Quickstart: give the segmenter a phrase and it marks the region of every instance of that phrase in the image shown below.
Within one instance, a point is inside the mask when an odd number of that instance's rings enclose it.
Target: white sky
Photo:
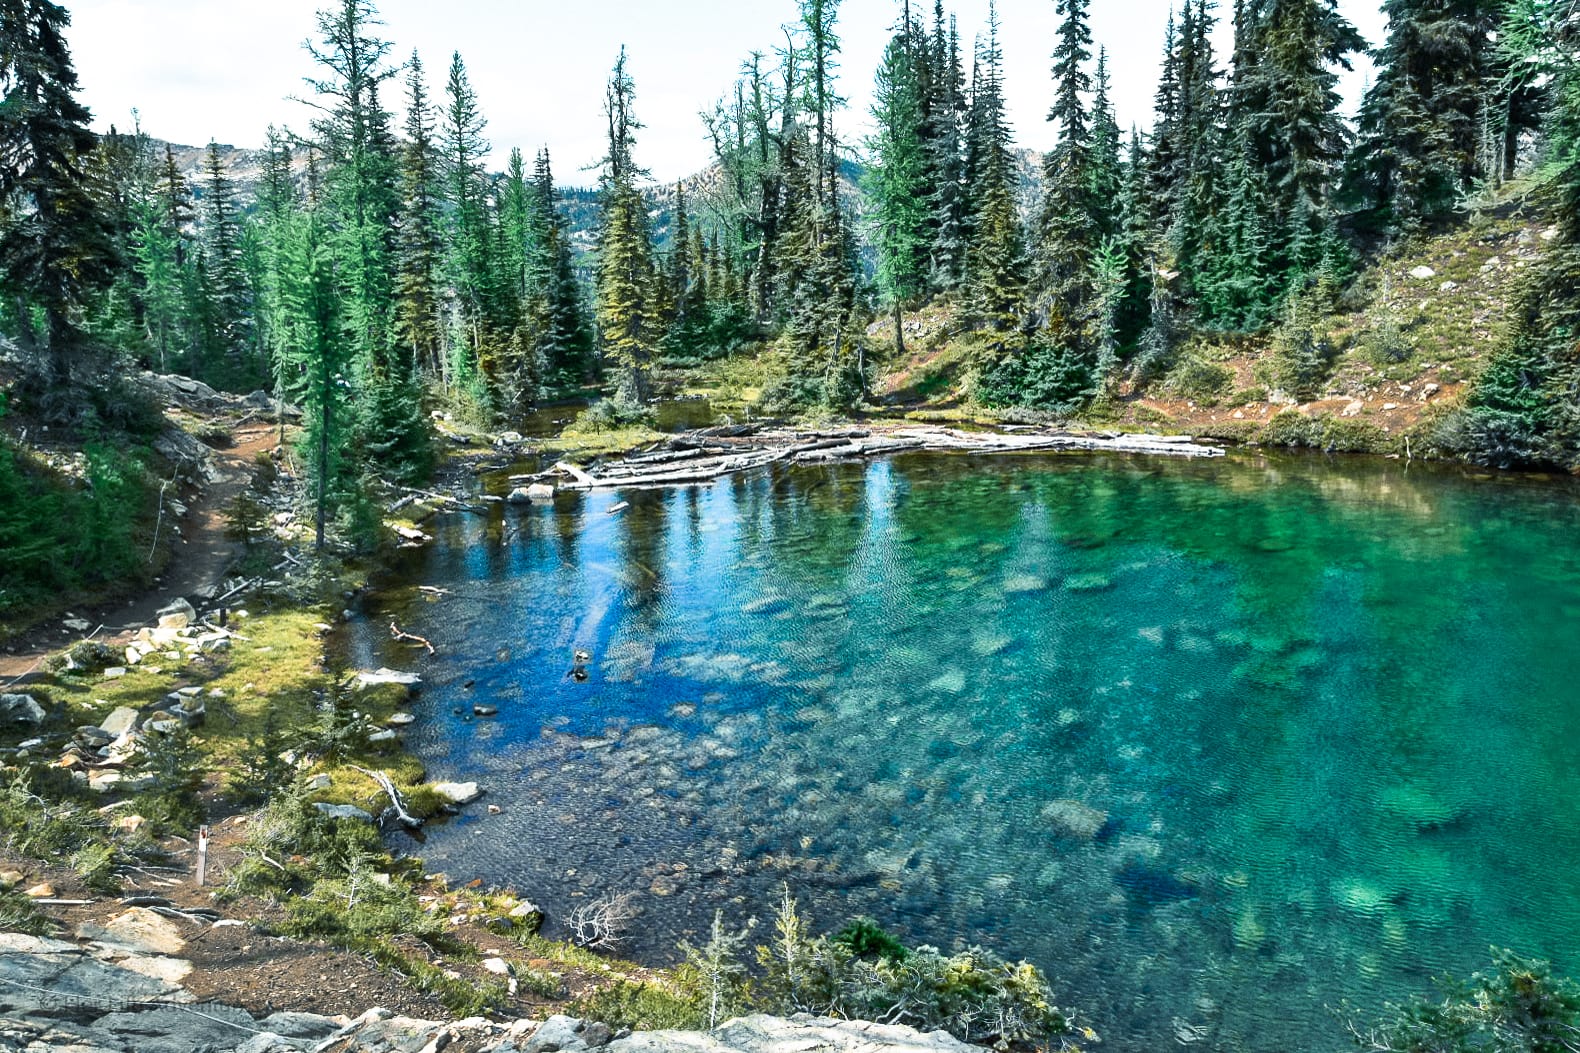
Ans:
[[[514,145],[530,155],[542,144],[550,147],[561,183],[582,185],[592,177],[577,170],[602,156],[602,85],[621,45],[627,46],[638,93],[638,115],[648,125],[638,140],[637,157],[661,181],[691,174],[711,159],[697,113],[730,88],[741,60],[753,49],[768,51],[783,39],[778,27],[795,17],[795,0],[380,0],[385,34],[400,59],[420,49],[434,97],[439,98],[452,51],[461,51],[487,119],[497,167]],[[330,0],[269,0],[263,4],[187,0],[65,0],[73,16],[70,39],[85,101],[101,127],[129,128],[134,106],[148,134],[195,146],[209,141],[256,147],[270,122],[305,129],[307,110],[287,97],[307,92],[301,78],[313,71],[302,45],[314,28],[314,12]],[[1019,145],[1041,150],[1051,145],[1051,130],[1044,120],[1052,92],[1049,68],[1057,21],[1054,0],[1000,0],[1009,108]],[[1093,36],[1110,51],[1120,125],[1148,123],[1170,0],[1094,0]],[[872,75],[902,0],[843,0],[840,30],[844,45],[840,90],[852,102],[840,125],[847,142],[865,129]],[[1376,0],[1339,0],[1339,6],[1372,44],[1379,41],[1385,24]],[[986,25],[987,0],[954,0],[964,46]],[[1344,84],[1351,112],[1358,100],[1367,66],[1363,59]],[[404,92],[392,91],[385,103],[398,110]]]

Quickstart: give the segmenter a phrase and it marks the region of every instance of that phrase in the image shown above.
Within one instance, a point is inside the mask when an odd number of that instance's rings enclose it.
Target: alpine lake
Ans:
[[[959,456],[923,453],[864,463],[762,470],[698,488],[558,494],[552,503],[446,515],[346,634],[347,661],[412,669],[425,677],[407,742],[436,778],[479,781],[488,796],[456,818],[395,842],[437,870],[512,886],[543,905],[549,924],[586,898],[629,891],[638,910],[624,955],[673,962],[677,940],[700,940],[715,913],[764,937],[786,884],[820,932],[867,915],[911,943],[982,947],[1040,964],[1058,996],[1115,1051],[1347,1049],[1337,1010],[1348,1002],[1364,1013],[1487,965],[1492,945],[1580,970],[1580,487],[1572,482],[1392,461],[1238,451],[1214,461],[1089,455]],[[391,619],[438,647],[432,660],[388,638]]]

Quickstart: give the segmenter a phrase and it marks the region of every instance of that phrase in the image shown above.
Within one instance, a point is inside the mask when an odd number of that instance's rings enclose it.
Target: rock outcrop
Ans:
[[[781,1053],[800,1050],[821,1053],[977,1053],[975,1049],[942,1032],[925,1034],[904,1026],[813,1018],[803,1014],[787,1019],[763,1015],[735,1019],[710,1032],[656,1031],[614,1037],[606,1025],[562,1016],[502,1023],[476,1018],[452,1022],[424,1021],[373,1008],[354,1019],[282,1012],[259,1019],[240,1009],[197,1000],[177,982],[190,964],[156,952],[172,943],[138,916],[136,926],[124,925],[112,943],[97,929],[78,932],[87,945],[0,932],[0,1053],[41,1053],[64,1050],[81,1053],[387,1053],[462,1049],[479,1053]]]

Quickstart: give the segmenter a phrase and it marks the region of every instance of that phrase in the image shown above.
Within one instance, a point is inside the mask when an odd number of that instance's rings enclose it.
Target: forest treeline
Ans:
[[[703,202],[677,188],[667,240],[656,241],[639,153],[638,90],[623,50],[605,86],[608,149],[599,166],[599,228],[587,278],[579,272],[546,150],[490,174],[486,117],[458,54],[434,91],[419,55],[393,56],[372,0],[342,0],[318,15],[304,128],[269,129],[256,199],[242,202],[221,150],[212,144],[196,187],[143,132],[93,134],[64,37],[68,11],[45,0],[0,0],[0,330],[13,336],[29,368],[14,392],[45,418],[80,423],[117,412],[104,377],[132,365],[181,371],[230,389],[267,388],[304,405],[308,470],[327,509],[349,502],[365,469],[419,475],[430,461],[429,411],[438,406],[505,420],[544,398],[600,388],[618,413],[640,411],[654,365],[761,349],[771,363],[770,407],[848,409],[864,402],[880,347],[867,334],[874,319],[937,302],[951,307],[979,402],[1075,414],[1122,383],[1161,375],[1192,334],[1276,332],[1290,392],[1304,397],[1319,387],[1327,352],[1311,331],[1377,244],[1460,223],[1465,203],[1528,171],[1553,199],[1562,230],[1524,293],[1502,347],[1455,423],[1460,449],[1498,463],[1580,463],[1580,352],[1580,4],[1575,0],[1385,0],[1389,30],[1355,130],[1340,114],[1337,75],[1366,45],[1331,0],[1235,0],[1230,53],[1214,52],[1220,14],[1208,0],[1185,0],[1170,18],[1150,130],[1120,129],[1105,53],[1091,37],[1088,0],[1058,0],[1040,198],[1028,211],[1006,103],[997,11],[968,45],[940,0],[928,11],[904,1],[876,76],[870,136],[845,139],[836,0],[802,0],[779,48],[748,56],[722,99],[702,116],[717,160]]]

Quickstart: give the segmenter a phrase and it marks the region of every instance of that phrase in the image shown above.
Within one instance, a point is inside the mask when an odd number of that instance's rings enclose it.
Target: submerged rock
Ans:
[[[1078,840],[1094,840],[1109,820],[1108,813],[1075,800],[1061,799],[1049,803],[1040,811],[1041,818],[1052,826],[1057,833]]]

